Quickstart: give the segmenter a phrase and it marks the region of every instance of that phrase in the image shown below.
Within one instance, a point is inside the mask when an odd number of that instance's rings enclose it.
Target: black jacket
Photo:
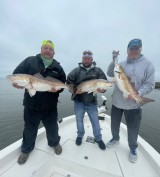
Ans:
[[[103,71],[100,68],[96,67],[96,63],[94,62],[93,62],[92,66],[93,67],[88,70],[85,68],[83,66],[80,62],[78,67],[72,70],[69,74],[67,78],[67,84],[73,84],[75,87],[81,83],[81,82],[94,79],[103,79],[107,80],[107,78]],[[77,100],[82,102],[86,104],[90,103],[97,104],[97,95],[93,96],[93,93],[85,93],[81,94],[72,94],[72,98],[73,100]]]
[[[37,54],[39,55],[29,57],[27,58],[18,65],[14,71],[13,74],[26,74],[33,75],[37,73],[39,73],[44,77],[50,76],[62,81],[64,84],[66,80],[66,76],[65,73],[63,69],[58,62],[54,59],[53,60],[52,64],[46,68],[45,67],[42,60],[40,56],[40,54]],[[39,111],[48,110],[57,107],[57,105],[59,94],[62,90],[56,93],[46,92],[36,92],[36,94],[32,97],[31,98],[27,90],[25,90],[24,96],[23,105],[31,109],[37,110]]]

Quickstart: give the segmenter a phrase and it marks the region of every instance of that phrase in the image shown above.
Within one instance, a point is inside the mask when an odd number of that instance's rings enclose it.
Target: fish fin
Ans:
[[[29,94],[31,97],[35,95],[36,94],[36,90],[32,89],[28,89]]]
[[[119,72],[118,77],[120,80],[123,80],[123,78],[121,74],[121,72]]]
[[[89,94],[93,92],[94,91],[88,91],[87,93]]]
[[[28,89],[32,89],[32,85],[30,83],[26,85],[25,88]]]
[[[75,92],[75,94],[83,94],[84,93],[83,90],[79,89],[78,88]]]
[[[36,73],[36,74],[32,76],[39,78],[40,79],[44,79],[44,78],[40,73]]]
[[[36,77],[37,77],[37,78],[49,81],[58,82],[63,82],[59,80],[50,76],[44,77],[39,73],[37,73],[33,76]]]
[[[69,91],[73,94],[74,94],[75,88],[76,87],[72,84],[66,84],[67,87]]]
[[[127,93],[123,93],[123,95],[124,99],[128,99],[128,94]]]
[[[146,104],[151,102],[155,102],[155,100],[145,97],[143,97],[141,101],[138,103],[142,106]]]
[[[138,96],[138,91],[136,90],[135,83],[131,82],[129,82],[131,85],[133,89],[136,93]]]
[[[63,82],[55,78],[48,76],[45,78],[43,79],[49,81],[54,82],[59,82],[63,83]]]
[[[131,82],[131,77],[129,76],[127,76],[129,82],[130,80]]]

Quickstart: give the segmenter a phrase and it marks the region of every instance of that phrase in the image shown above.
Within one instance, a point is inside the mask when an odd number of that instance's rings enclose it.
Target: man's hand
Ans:
[[[12,86],[18,89],[24,89],[24,87],[22,86],[18,86],[17,83],[12,83]]]
[[[113,50],[112,55],[113,60],[115,60],[115,58],[117,58],[119,54],[119,51],[117,51]]]
[[[82,94],[84,92],[81,90],[76,90],[76,92],[74,93],[78,94]]]
[[[129,94],[128,97],[128,99],[133,100],[134,100],[133,96]]]
[[[101,89],[97,89],[97,92],[102,93],[103,93],[107,90]]]
[[[50,92],[55,93],[59,91],[60,91],[60,89],[50,88],[52,89],[47,92]]]

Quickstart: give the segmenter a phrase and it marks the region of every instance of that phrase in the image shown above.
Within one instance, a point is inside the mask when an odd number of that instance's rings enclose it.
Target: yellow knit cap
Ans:
[[[46,45],[50,45],[53,49],[54,47],[54,43],[50,40],[45,40],[42,42],[42,46]]]

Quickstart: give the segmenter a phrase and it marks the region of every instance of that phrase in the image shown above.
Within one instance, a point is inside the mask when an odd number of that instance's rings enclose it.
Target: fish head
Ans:
[[[15,83],[19,86],[26,86],[30,81],[30,77],[25,74],[14,74],[12,75],[8,75],[7,78],[8,79],[11,81],[13,82],[11,83]]]
[[[119,73],[123,72],[123,70],[120,64],[116,64],[114,70],[115,73]]]
[[[116,64],[114,70],[114,74],[117,79],[119,78],[120,80],[121,76],[122,74],[123,76],[124,71],[120,64]]]

